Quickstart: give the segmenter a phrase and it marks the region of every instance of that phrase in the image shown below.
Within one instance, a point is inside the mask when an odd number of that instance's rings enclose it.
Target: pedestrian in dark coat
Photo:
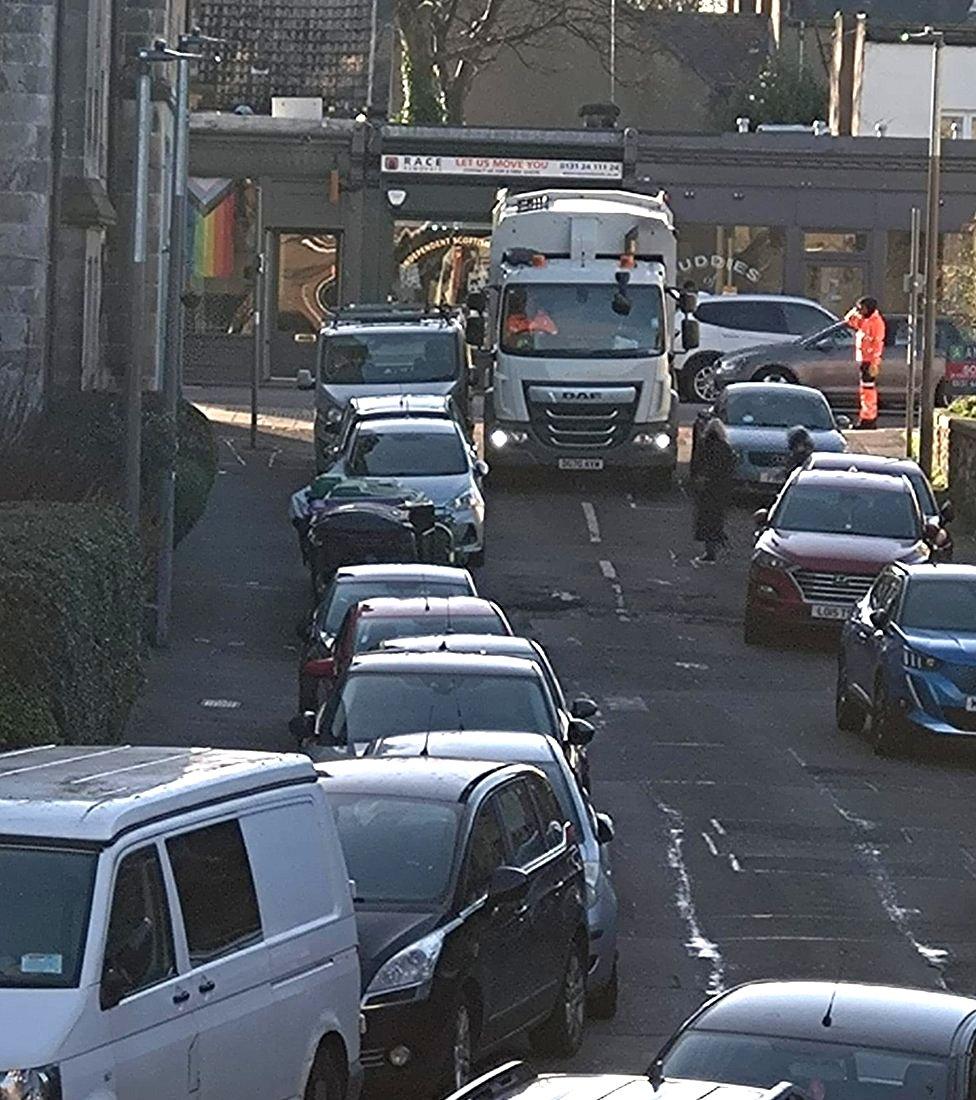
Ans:
[[[789,475],[793,470],[803,467],[815,450],[815,443],[809,430],[802,426],[796,426],[789,431],[787,436],[788,456],[786,468]]]
[[[713,564],[717,559],[718,550],[726,544],[725,515],[732,494],[736,461],[723,424],[718,418],[712,418],[703,429],[698,445],[694,448],[691,467],[691,478],[695,499],[695,540],[705,544],[704,552],[695,562]]]

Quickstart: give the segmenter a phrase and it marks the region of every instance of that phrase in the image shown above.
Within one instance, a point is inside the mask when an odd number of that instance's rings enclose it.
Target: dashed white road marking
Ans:
[[[617,580],[617,573],[612,563],[607,560],[601,560],[599,563],[600,570],[604,577],[610,580]]]
[[[241,466],[246,466],[247,464],[245,459],[240,454],[235,447],[232,439],[224,437],[223,441],[227,446],[229,448],[235,459]]]
[[[628,697],[620,696],[604,697],[603,703],[607,710],[622,712],[626,711],[647,713],[649,709],[644,699],[639,696]]]
[[[730,852],[728,855],[728,861],[732,870],[737,873],[741,873],[742,869],[740,864],[735,854]]]
[[[583,501],[581,505],[589,535],[589,539],[592,544],[600,544],[602,540],[599,524],[594,506],[591,502]]]
[[[675,661],[675,667],[685,670],[698,671],[708,671],[709,666],[705,664],[694,662]]]
[[[726,836],[726,830],[719,820],[714,817],[710,819],[710,824],[715,832],[722,836]]]
[[[718,849],[714,841],[708,832],[703,831],[701,834],[702,838],[709,850],[709,851],[713,857],[718,857],[719,853]]]
[[[274,467],[276,460],[278,456],[281,452],[281,448],[275,448],[269,456],[268,463],[268,468],[270,469]]]
[[[204,699],[199,703],[203,707],[213,709],[236,709],[241,707],[241,703],[239,700],[223,699]]]

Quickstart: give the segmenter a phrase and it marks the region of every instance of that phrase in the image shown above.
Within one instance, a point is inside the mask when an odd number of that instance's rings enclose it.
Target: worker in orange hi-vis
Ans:
[[[859,370],[859,420],[856,427],[863,429],[877,428],[878,402],[877,382],[885,345],[886,326],[875,298],[863,297],[845,317],[846,323],[856,332],[855,345],[855,360]]]

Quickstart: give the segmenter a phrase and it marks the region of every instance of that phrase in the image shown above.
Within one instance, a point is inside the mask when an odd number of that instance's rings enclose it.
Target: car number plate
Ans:
[[[777,484],[785,481],[785,470],[778,468],[760,471],[759,480],[763,483],[770,483]]]
[[[811,608],[811,615],[813,619],[840,621],[846,620],[850,615],[850,609],[844,606],[828,605],[813,605]]]
[[[976,696],[968,696],[966,700],[966,711],[970,713],[976,713]]]
[[[601,458],[560,458],[558,461],[558,468],[564,470],[603,470],[605,461]]]

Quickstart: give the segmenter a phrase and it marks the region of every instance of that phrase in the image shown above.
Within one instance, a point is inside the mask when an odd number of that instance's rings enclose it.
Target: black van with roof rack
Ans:
[[[476,380],[465,339],[463,317],[457,309],[445,307],[430,309],[393,303],[365,304],[345,306],[332,315],[319,332],[315,371],[298,371],[297,386],[315,392],[315,423],[314,436],[316,471],[323,472],[334,460],[336,440],[345,409],[351,399],[387,395],[415,394],[436,395],[450,399],[470,431],[472,427],[471,400]]]

